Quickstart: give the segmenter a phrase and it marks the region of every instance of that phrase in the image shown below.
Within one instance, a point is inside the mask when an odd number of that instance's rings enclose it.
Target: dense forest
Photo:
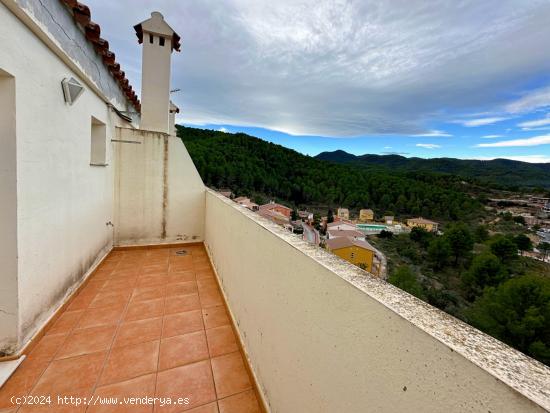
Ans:
[[[482,213],[481,204],[466,194],[460,177],[433,173],[399,172],[392,173],[374,168],[366,169],[350,165],[341,165],[316,159],[242,133],[235,134],[178,126],[178,134],[183,140],[198,170],[206,185],[217,188],[229,187],[239,195],[254,195],[263,199],[272,198],[295,207],[317,205],[325,209],[343,206],[353,209],[372,208],[378,215],[391,214],[398,216],[423,216],[445,221],[470,218]]]
[[[369,240],[384,252],[390,264],[389,282],[499,339],[550,366],[550,265],[522,256],[533,247],[524,225],[510,220],[509,230],[502,224],[495,224],[472,226],[459,222],[448,225],[443,235],[438,235],[415,228],[408,234],[393,235],[385,232]]]
[[[431,159],[415,158],[408,158],[397,155],[377,155],[369,154],[357,156],[338,150],[331,152],[323,152],[317,155],[316,158],[342,164],[347,164],[368,167],[383,167],[389,170],[408,172],[412,171],[421,172],[437,172],[455,175],[467,179],[474,179],[480,182],[496,187],[512,189],[518,189],[524,187],[538,187],[550,189],[550,163],[542,164],[536,164],[503,159],[499,159],[483,161],[479,160],[467,160],[448,158],[435,158]]]

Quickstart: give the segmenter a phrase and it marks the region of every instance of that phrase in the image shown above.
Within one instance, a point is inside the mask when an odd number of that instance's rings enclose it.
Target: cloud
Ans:
[[[228,132],[228,129],[224,127],[220,127],[218,130],[218,131],[226,133]]]
[[[542,136],[531,137],[533,138],[518,139],[505,141],[501,141],[492,143],[481,143],[476,145],[476,147],[526,147],[543,145],[550,144],[550,135],[540,135]]]
[[[417,142],[416,147],[419,147],[427,149],[434,149],[441,148],[441,145],[433,144],[422,143],[418,143]]]
[[[521,113],[530,112],[537,109],[546,107],[550,107],[550,86],[542,87],[543,88],[536,89],[525,94],[520,98],[511,103],[506,106],[506,110],[511,113]]]
[[[392,149],[392,146],[384,146],[384,149]]]
[[[144,0],[109,2],[102,0],[86,0],[94,20],[101,25],[101,35],[107,40],[135,89],[141,85],[141,49],[133,31],[133,25],[147,18],[153,8],[162,12],[169,23],[182,37],[182,53],[172,53],[172,88],[180,88],[182,92],[173,95],[174,102],[182,109],[181,118],[184,123],[254,126],[287,132],[295,135],[342,136],[431,134],[429,126],[446,122],[462,113],[491,113],[507,104],[511,95],[521,96],[527,82],[550,70],[550,58],[539,49],[550,37],[550,3],[545,1],[489,0],[436,0],[428,7],[421,1],[404,2],[407,7],[396,7],[394,2],[330,0],[260,0],[194,1]]]
[[[482,118],[467,120],[459,120],[455,121],[455,122],[467,127],[474,127],[490,125],[499,122],[509,119],[510,118],[504,117],[489,117],[487,118]]]
[[[487,135],[480,137],[484,139],[489,139],[500,138],[504,137],[504,135],[494,134],[492,135]]]
[[[497,157],[482,157],[472,158],[470,159],[483,160],[506,159],[530,163],[550,163],[550,156],[546,155],[542,155],[533,155],[513,156],[515,155],[510,156],[506,155]]]
[[[544,129],[540,127],[542,127],[550,125],[550,115],[549,113],[546,117],[546,118],[528,121],[525,121],[518,124],[518,127],[521,127],[523,130]]]
[[[437,130],[431,130],[431,131],[423,133],[415,134],[411,136],[418,137],[452,137],[453,135],[443,131]]]

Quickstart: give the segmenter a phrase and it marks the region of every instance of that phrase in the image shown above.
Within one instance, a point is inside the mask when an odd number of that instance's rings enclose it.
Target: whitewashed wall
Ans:
[[[17,216],[18,290],[13,292],[18,298],[17,342],[19,349],[40,328],[94,264],[112,248],[113,229],[105,224],[113,219],[113,170],[111,166],[102,167],[90,166],[90,137],[92,116],[107,124],[107,140],[111,138],[118,119],[108,108],[105,102],[88,88],[72,107],[64,102],[61,86],[61,79],[72,76],[84,83],[62,60],[4,6],[0,4],[0,37],[2,45],[0,49],[0,68],[14,76],[16,95],[17,187]],[[4,283],[8,273],[1,271],[0,285]],[[2,330],[2,335],[10,334]]]
[[[16,152],[16,123],[15,100],[15,78],[0,68],[0,333],[0,352],[10,352],[17,348],[18,327],[17,302],[17,177]]]
[[[115,244],[120,245],[142,245],[162,243],[189,242],[203,241],[204,225],[204,205],[205,187],[181,139],[164,133],[122,128],[116,128],[116,135],[119,142],[115,143],[116,172],[115,227]]]

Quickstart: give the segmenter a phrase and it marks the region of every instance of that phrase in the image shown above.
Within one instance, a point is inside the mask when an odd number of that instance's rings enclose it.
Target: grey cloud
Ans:
[[[291,133],[330,136],[350,136],[370,134],[430,134],[427,123],[455,119],[457,114],[474,111],[490,111],[510,101],[510,92],[520,97],[525,86],[522,82],[550,68],[550,59],[541,50],[550,34],[550,3],[541,1],[407,1],[403,0],[385,1],[280,0],[276,1],[243,0],[221,1],[212,0],[107,2],[98,0],[88,0],[94,20],[98,22],[135,87],[140,90],[140,50],[133,33],[132,25],[148,17],[150,11],[158,9],[183,38],[183,51],[173,57],[173,85],[183,90],[172,97],[182,109],[181,120],[192,123],[214,123],[261,126]]]

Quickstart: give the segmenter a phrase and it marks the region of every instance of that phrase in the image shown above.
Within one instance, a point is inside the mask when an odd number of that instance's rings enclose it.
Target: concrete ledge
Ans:
[[[215,267],[255,373],[270,408],[274,411],[331,411],[361,412],[370,404],[372,411],[466,411],[543,411],[550,408],[550,369],[499,341],[319,248],[313,246],[265,219],[209,189],[206,196],[206,245]]]

